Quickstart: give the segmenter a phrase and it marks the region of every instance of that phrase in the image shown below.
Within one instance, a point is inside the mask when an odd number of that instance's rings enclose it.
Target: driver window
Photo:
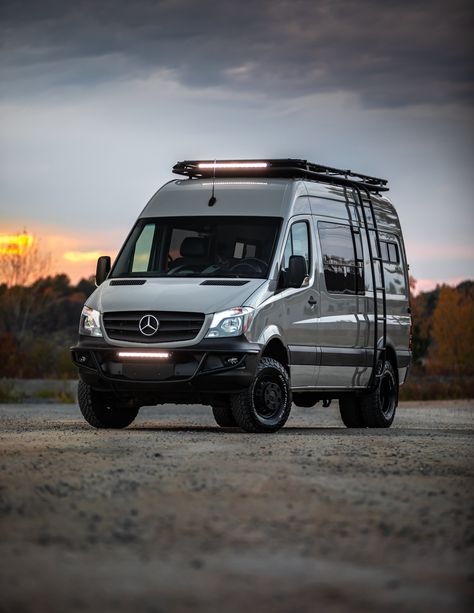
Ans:
[[[283,258],[282,269],[287,271],[290,256],[295,255],[300,255],[306,258],[308,274],[310,274],[311,268],[309,241],[309,230],[307,222],[301,221],[293,224],[290,230],[284,252]]]
[[[133,255],[132,268],[131,267],[132,272],[143,272],[148,271],[155,230],[155,224],[146,224],[144,227],[136,243],[135,250]]]

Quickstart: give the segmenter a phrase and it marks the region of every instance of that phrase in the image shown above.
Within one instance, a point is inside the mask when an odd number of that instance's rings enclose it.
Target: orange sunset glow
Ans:
[[[66,251],[63,256],[65,260],[74,264],[76,263],[93,262],[95,263],[100,256],[104,254],[98,251]]]
[[[33,244],[34,238],[31,234],[25,233],[20,234],[14,234],[0,235],[0,255],[23,255]]]
[[[82,278],[88,278],[95,274],[96,261],[100,255],[109,255],[113,258],[115,254],[114,249],[106,248],[100,251],[101,238],[94,236],[89,238],[84,246],[81,241],[65,232],[60,233],[57,227],[52,233],[50,229],[39,228],[39,232],[32,232],[26,231],[16,233],[12,232],[0,235],[0,257],[9,258],[25,258],[32,253],[33,247],[45,256],[49,256],[50,265],[48,270],[43,270],[40,276],[62,273],[66,273],[74,284]],[[116,239],[107,239],[108,244],[119,243],[121,237]]]

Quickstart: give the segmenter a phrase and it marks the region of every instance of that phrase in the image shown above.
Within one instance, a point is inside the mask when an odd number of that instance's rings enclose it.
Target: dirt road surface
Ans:
[[[96,431],[87,426],[74,405],[0,405],[0,611],[9,613],[126,612],[228,612],[437,611],[469,611],[474,570],[473,458],[474,400],[445,403],[404,403],[391,430],[348,430],[342,427],[336,408],[294,409],[286,428],[273,435],[251,435],[216,427],[208,408],[171,406],[143,409],[135,423],[125,431]]]

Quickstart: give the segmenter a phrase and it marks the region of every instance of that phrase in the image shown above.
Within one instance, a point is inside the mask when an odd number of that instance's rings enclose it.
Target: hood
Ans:
[[[226,285],[203,285],[203,282],[222,282],[222,280],[199,278],[146,278],[144,285],[111,285],[111,280],[105,281],[89,298],[86,303],[90,307],[102,312],[117,311],[143,311],[152,310],[161,311],[196,312],[207,314],[213,313],[237,306],[244,306],[248,298],[261,286],[267,281],[266,279],[234,280],[246,283],[240,286]]]

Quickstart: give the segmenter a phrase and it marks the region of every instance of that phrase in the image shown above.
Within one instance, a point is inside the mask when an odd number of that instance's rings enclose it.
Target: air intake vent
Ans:
[[[199,333],[204,322],[205,317],[203,313],[155,311],[105,312],[103,318],[105,329],[109,338],[121,341],[144,343],[161,343],[182,341],[194,339]],[[142,321],[142,327],[143,333],[140,329],[140,321]],[[157,328],[154,333],[153,328]]]
[[[115,280],[111,280],[110,285],[117,286],[122,285],[120,286],[127,285],[142,285],[146,283],[146,280],[140,279],[117,279]]]
[[[226,286],[242,286],[248,283],[248,280],[226,279],[217,279],[215,280],[206,280],[201,283],[201,285]]]

